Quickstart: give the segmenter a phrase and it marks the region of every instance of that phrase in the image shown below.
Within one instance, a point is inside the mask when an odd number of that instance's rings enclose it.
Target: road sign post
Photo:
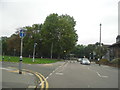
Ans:
[[[21,42],[21,50],[19,63],[19,74],[22,74],[22,54],[23,42],[24,33],[23,30],[20,30],[20,34]]]

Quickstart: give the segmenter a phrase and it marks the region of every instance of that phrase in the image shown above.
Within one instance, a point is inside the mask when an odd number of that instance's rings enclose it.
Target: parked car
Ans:
[[[80,63],[86,65],[90,65],[90,61],[86,58],[83,58],[82,62]]]

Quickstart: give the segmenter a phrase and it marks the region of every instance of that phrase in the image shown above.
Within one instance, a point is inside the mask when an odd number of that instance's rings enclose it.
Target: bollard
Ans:
[[[22,56],[20,56],[19,65],[19,74],[22,74]]]

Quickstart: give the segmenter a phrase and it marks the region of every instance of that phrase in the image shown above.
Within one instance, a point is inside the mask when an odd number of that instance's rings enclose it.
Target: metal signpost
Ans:
[[[19,33],[21,40],[21,50],[19,63],[19,74],[22,74],[22,54],[23,42],[23,37],[25,36],[24,31],[22,28],[20,31],[20,35]]]

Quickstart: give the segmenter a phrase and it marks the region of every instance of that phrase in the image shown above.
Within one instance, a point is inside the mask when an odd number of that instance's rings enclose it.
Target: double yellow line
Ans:
[[[41,82],[41,86],[42,90],[43,88],[47,88],[45,89],[47,90],[49,86],[47,81],[45,77],[41,74],[37,72],[36,71],[36,76],[40,78],[39,79]]]
[[[39,81],[40,81],[39,85],[36,86],[36,88],[40,87],[38,86],[41,85],[40,90],[45,89],[47,90],[49,87],[49,85],[45,77],[41,74],[37,72],[34,72],[30,70],[22,69],[22,70],[33,74],[38,77]]]
[[[46,90],[49,88],[49,85],[45,77],[41,74],[37,72],[34,72],[30,70],[24,69],[22,69],[23,73],[27,72],[30,73],[34,74],[39,80],[38,82],[39,82],[37,86],[35,87],[38,88],[40,87],[40,90],[45,89],[43,90],[47,89]],[[19,70],[15,70],[13,71],[9,71],[12,72],[17,72],[15,73],[19,72]],[[14,68],[13,66],[12,68]],[[16,67],[15,69],[17,69]]]

